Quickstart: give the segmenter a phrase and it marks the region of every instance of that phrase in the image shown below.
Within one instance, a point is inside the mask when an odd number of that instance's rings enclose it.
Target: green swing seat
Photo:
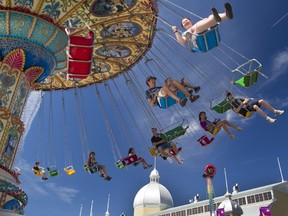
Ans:
[[[222,101],[216,105],[212,107],[211,105],[211,109],[217,112],[218,113],[222,114],[229,110],[230,108],[231,110],[231,105],[228,101],[227,102],[225,98],[223,101]]]
[[[56,168],[52,169],[50,169],[54,167],[53,166],[51,167],[47,167],[47,169],[49,173],[50,176],[53,177],[58,176],[59,172]]]
[[[189,126],[188,126],[184,128],[180,125],[173,129],[166,132],[167,133],[162,133],[158,135],[163,139],[164,139],[165,142],[169,142],[185,134],[187,129],[188,129]]]
[[[236,68],[236,69],[232,71],[233,75],[233,79],[232,84],[239,85],[246,88],[250,86],[258,81],[259,74],[267,78],[268,77],[261,73],[262,66],[260,62],[259,63],[256,59],[252,59],[250,60]],[[235,80],[235,75],[237,71],[239,73],[243,76]]]

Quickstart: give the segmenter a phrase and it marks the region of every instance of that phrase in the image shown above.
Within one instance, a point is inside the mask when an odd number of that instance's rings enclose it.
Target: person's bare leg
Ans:
[[[166,86],[163,86],[161,90],[161,92],[163,95],[167,95],[171,97],[177,101],[178,102],[180,102],[181,99],[178,97],[177,96],[177,95]]]
[[[176,80],[173,80],[172,83],[178,90],[185,94],[185,96],[189,98],[191,95],[185,88],[183,85]]]
[[[269,104],[269,103],[264,100],[260,99],[262,100],[259,100],[259,103],[265,107],[269,110],[274,113],[276,110],[276,109]]]
[[[258,113],[264,118],[267,119],[268,116],[267,115],[259,106],[255,105],[253,107],[257,112]],[[264,103],[263,105],[265,106]]]

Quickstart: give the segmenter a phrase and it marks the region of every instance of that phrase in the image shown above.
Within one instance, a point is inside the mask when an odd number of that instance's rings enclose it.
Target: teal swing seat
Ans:
[[[265,78],[269,78],[267,76],[261,73],[262,66],[260,62],[259,63],[256,59],[252,59],[250,60],[236,68],[237,69],[232,70],[233,76],[232,84],[239,85],[246,88],[250,86],[258,81],[259,74],[265,77]],[[236,76],[240,74],[240,78],[239,76]]]
[[[97,166],[94,166],[91,168],[88,167],[87,164],[84,164],[83,167],[85,171],[86,172],[90,174],[93,174],[99,171]]]
[[[220,34],[218,29],[218,25],[220,24],[218,24],[201,33],[196,34],[192,34],[192,35],[189,40],[189,36],[188,38],[188,45],[190,50],[195,53],[196,52],[203,52],[205,53],[214,48],[218,46],[221,40]]]
[[[170,107],[171,106],[172,106],[177,103],[177,101],[171,97],[169,96],[165,96],[167,97],[160,97],[158,100],[158,106],[163,109],[166,109]],[[180,99],[182,99],[186,97],[181,91],[177,91],[176,94]]]

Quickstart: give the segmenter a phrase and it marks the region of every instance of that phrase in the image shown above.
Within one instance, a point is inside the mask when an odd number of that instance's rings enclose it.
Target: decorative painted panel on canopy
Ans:
[[[16,48],[21,48],[25,51],[26,58],[24,70],[33,66],[38,66],[44,69],[42,74],[32,88],[40,90],[65,89],[77,86],[82,87],[114,77],[125,71],[139,61],[151,46],[154,35],[156,21],[155,17],[158,13],[156,4],[150,0],[113,0],[109,1],[103,0],[70,0],[64,1],[56,0],[48,1],[40,0],[36,1],[30,0],[10,0],[6,1],[0,1],[0,24],[6,28],[0,28],[0,57],[7,55],[10,51]],[[92,66],[90,75],[86,79],[76,80],[66,79],[67,65],[66,47],[68,38],[64,31],[65,27],[69,26],[69,21],[72,27],[81,28],[89,26],[96,36],[94,42],[94,48]],[[83,31],[79,30],[72,33],[74,35],[83,35]]]

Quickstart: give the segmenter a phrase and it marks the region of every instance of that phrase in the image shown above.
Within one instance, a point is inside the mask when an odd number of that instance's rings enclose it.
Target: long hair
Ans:
[[[206,112],[202,111],[199,113],[199,121],[201,121],[201,114],[203,114],[204,112],[205,116],[205,120],[207,120]]]
[[[128,155],[132,153],[134,149],[133,148],[129,148],[128,153]]]

